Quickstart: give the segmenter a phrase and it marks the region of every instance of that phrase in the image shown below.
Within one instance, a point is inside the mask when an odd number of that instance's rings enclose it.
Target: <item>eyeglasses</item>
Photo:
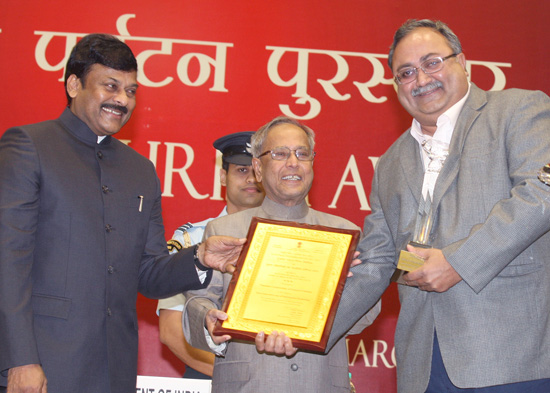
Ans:
[[[418,74],[418,70],[421,69],[426,74],[431,74],[439,71],[443,68],[443,64],[445,60],[449,59],[458,55],[459,54],[452,54],[445,57],[436,57],[428,59],[421,63],[419,67],[410,67],[402,69],[398,71],[394,78],[397,84],[407,84],[412,82],[417,79]]]
[[[293,150],[285,146],[279,146],[281,147],[276,147],[259,155],[258,158],[259,158],[270,153],[273,160],[284,161],[288,160],[293,151],[298,160],[303,161],[311,161],[315,158],[316,153],[309,150],[305,148],[300,148]]]

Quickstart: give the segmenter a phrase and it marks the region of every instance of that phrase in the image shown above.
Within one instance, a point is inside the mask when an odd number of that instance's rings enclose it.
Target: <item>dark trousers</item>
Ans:
[[[211,377],[196,370],[186,365],[185,367],[185,371],[183,377],[183,378],[192,379],[203,379],[208,380],[212,379]],[[0,393],[2,393],[1,390]]]
[[[543,379],[516,383],[494,386],[479,388],[470,388],[462,389],[453,385],[449,378],[444,366],[442,359],[438,342],[437,336],[434,332],[434,343],[430,379],[428,387],[425,393],[478,393],[550,393],[550,379]]]

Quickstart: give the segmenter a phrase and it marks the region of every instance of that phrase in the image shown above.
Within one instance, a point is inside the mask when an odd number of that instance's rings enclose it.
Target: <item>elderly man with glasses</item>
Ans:
[[[219,273],[214,275],[208,289],[187,292],[188,300],[184,313],[184,329],[186,337],[191,345],[217,353],[213,375],[213,392],[236,393],[280,392],[321,393],[337,392],[346,393],[350,391],[347,350],[344,338],[339,340],[327,355],[308,352],[293,353],[288,356],[280,356],[259,352],[253,342],[231,341],[228,335],[216,336],[212,332],[215,322],[227,316],[220,309],[232,275]],[[217,234],[239,237],[246,236],[252,218],[257,217],[327,226],[346,229],[357,229],[356,225],[342,218],[310,209],[305,200],[313,182],[314,132],[308,127],[288,117],[278,117],[262,127],[251,139],[252,164],[258,181],[262,182],[266,196],[261,206],[216,219],[208,224],[204,238]],[[380,310],[380,302],[374,306],[353,329],[353,333],[358,333],[375,319]],[[269,337],[276,345],[282,345],[290,339],[274,331]],[[260,342],[264,338],[260,332]]]

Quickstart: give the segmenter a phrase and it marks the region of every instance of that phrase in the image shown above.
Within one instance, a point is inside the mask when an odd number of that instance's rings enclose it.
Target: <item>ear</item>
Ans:
[[[67,85],[66,87],[68,95],[72,98],[76,97],[81,88],[81,82],[79,78],[74,74],[71,74],[67,80]]]
[[[262,180],[262,175],[261,171],[262,167],[261,162],[258,158],[252,158],[252,165],[254,172],[255,177],[257,182],[260,183]]]
[[[227,175],[227,171],[225,169],[221,168],[220,169],[220,182],[222,186],[226,186]]]
[[[469,74],[466,67],[466,59],[464,53],[461,53],[457,55],[457,59],[460,64],[464,70],[467,77]]]

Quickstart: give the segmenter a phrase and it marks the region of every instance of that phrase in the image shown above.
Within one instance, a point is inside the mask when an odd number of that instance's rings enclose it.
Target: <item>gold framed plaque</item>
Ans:
[[[294,347],[316,351],[324,351],[354,252],[360,237],[360,231],[291,222],[271,220],[254,217],[251,222],[246,243],[242,251],[228,288],[222,310],[228,314],[228,319],[217,325],[213,331],[217,334],[230,334],[232,338],[253,341],[259,331],[269,334],[273,331],[284,331],[286,335],[292,339]]]

